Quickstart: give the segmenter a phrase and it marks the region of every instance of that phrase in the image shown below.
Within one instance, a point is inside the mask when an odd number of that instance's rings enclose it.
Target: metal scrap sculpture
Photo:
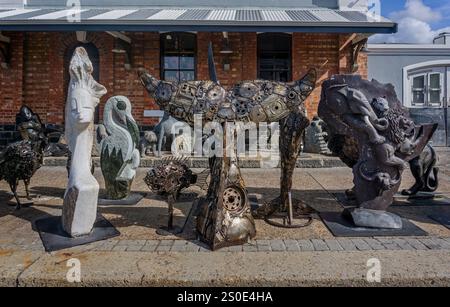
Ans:
[[[293,125],[299,129],[306,127],[308,122],[303,114],[303,103],[315,86],[316,72],[312,70],[306,74],[304,78],[295,82],[287,83],[257,80],[240,82],[227,92],[212,75],[212,81],[192,81],[177,83],[162,81],[157,79],[144,70],[139,70],[139,76],[143,85],[161,108],[175,118],[184,121],[190,125],[194,126],[194,114],[201,116],[203,123],[214,121],[222,124],[224,148],[233,144],[226,144],[228,125],[237,121],[258,123],[263,122],[277,122],[289,116],[292,112],[301,114],[304,119]],[[223,157],[214,156],[210,159],[211,181],[206,197],[200,201],[200,213],[197,217],[197,230],[202,240],[209,244],[213,250],[227,246],[245,243],[256,234],[255,225],[251,212],[246,188],[239,169],[237,156],[235,152],[228,157],[225,150]],[[282,186],[292,184],[292,156],[289,156],[283,169]],[[292,127],[288,119],[285,125],[288,137],[293,138]],[[300,142],[293,141],[294,147],[298,147]],[[298,141],[303,133],[299,133]]]
[[[104,113],[104,124],[98,126],[97,135],[101,140],[99,148],[101,148],[100,161],[102,173],[105,180],[106,191],[108,199],[119,200],[129,197],[131,186],[140,163],[140,154],[137,148],[139,143],[139,129],[131,113],[131,104],[128,98],[121,96],[113,96],[106,102]]]
[[[9,184],[13,194],[17,203],[16,209],[19,210],[22,205],[17,194],[17,188],[20,180],[24,182],[27,200],[31,200],[29,192],[29,186],[31,179],[43,163],[44,151],[48,143],[47,138],[44,132],[44,128],[40,120],[38,115],[34,113],[30,108],[23,106],[16,118],[17,124],[23,140],[9,145],[0,153],[0,180],[6,180]]]
[[[168,226],[164,230],[175,233],[179,233],[181,231],[173,227],[173,215],[174,211],[173,206],[183,189],[190,187],[192,185],[197,183],[197,175],[192,172],[182,160],[172,160],[150,169],[144,179],[144,181],[153,192],[167,197],[169,218],[168,219]]]
[[[393,86],[380,84],[376,81],[371,82],[364,80],[359,76],[338,75],[324,82],[319,107],[319,115],[325,122],[332,133],[330,137],[330,149],[343,159],[346,164],[353,168],[354,182],[354,188],[347,192],[347,196],[352,197],[356,200],[357,207],[348,212],[356,226],[366,227],[400,229],[402,225],[401,218],[385,211],[393,203],[393,197],[400,187],[403,170],[407,167],[407,162],[419,156],[432,136],[437,126],[432,124],[417,126],[412,122],[396,97]]]

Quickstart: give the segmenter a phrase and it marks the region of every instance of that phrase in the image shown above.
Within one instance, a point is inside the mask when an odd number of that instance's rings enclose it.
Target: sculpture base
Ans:
[[[448,229],[450,229],[450,214],[447,212],[440,212],[439,215],[429,215],[429,218],[441,224],[447,228]]]
[[[70,237],[63,229],[60,216],[54,216],[38,220],[35,224],[37,230],[43,243],[46,252],[51,252],[73,247],[87,244],[112,238],[120,235],[120,232],[107,220],[102,215],[98,215],[93,229],[89,235],[75,238]]]
[[[156,230],[156,233],[161,236],[171,236],[180,234],[183,232],[183,228],[177,226],[173,226],[173,227],[169,229],[167,226],[163,226],[165,227],[160,227],[160,228]]]
[[[394,202],[393,206],[415,206],[419,207],[440,206],[450,206],[450,199],[439,193],[421,192],[416,195],[412,196],[407,196],[399,194],[396,194],[394,198]]]
[[[365,209],[359,208],[355,208],[344,211],[344,216],[351,219],[356,227],[374,228],[389,229],[402,229],[403,227],[402,219],[397,215],[384,211]]]
[[[99,198],[98,203],[99,206],[130,206],[137,205],[146,195],[147,194],[135,193],[131,193],[129,196],[123,199],[118,200],[108,199]]]
[[[349,217],[340,212],[325,212],[319,214],[325,224],[332,234],[336,237],[393,237],[398,236],[402,237],[409,236],[426,236],[429,234],[417,226],[407,219],[401,218],[402,224],[402,229],[373,228],[367,227],[357,227]]]

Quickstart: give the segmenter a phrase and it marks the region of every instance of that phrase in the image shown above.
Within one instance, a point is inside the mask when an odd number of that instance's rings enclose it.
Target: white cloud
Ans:
[[[422,0],[407,0],[404,10],[392,13],[389,17],[398,23],[398,33],[391,35],[385,35],[379,34],[371,37],[370,42],[373,43],[408,43],[431,44],[436,36],[440,33],[450,31],[450,27],[434,30],[432,28],[430,24],[440,21],[443,17],[440,12],[440,10],[434,10],[430,7],[425,5]]]

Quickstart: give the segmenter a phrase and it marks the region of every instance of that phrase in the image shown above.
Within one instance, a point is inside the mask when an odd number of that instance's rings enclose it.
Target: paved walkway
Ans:
[[[177,236],[161,237],[155,232],[167,220],[167,205],[163,199],[150,193],[142,180],[146,169],[140,169],[132,191],[148,194],[136,207],[99,207],[99,211],[122,233],[120,237],[52,253],[45,253],[38,234],[34,230],[33,225],[36,220],[51,215],[60,215],[64,189],[67,179],[64,167],[43,167],[33,179],[31,191],[36,195],[34,206],[15,212],[6,182],[0,182],[0,285],[16,286],[45,285],[70,285],[66,279],[69,259],[80,260],[83,285],[174,285],[197,286],[224,285],[242,286],[357,285],[371,285],[366,278],[371,259],[378,259],[382,268],[381,281],[383,285],[450,285],[450,230],[429,218],[431,214],[450,214],[450,205],[445,202],[430,206],[409,206],[400,200],[391,209],[429,233],[427,237],[409,237],[335,238],[317,216],[309,227],[292,230],[275,228],[260,220],[256,221],[258,234],[255,240],[243,246],[230,247],[212,253],[196,240],[190,196],[200,193],[198,189],[191,189],[184,200],[175,205],[175,225],[184,226],[184,232]],[[346,168],[319,169],[299,169],[295,171],[293,191],[294,198],[302,200],[320,212],[343,210],[335,196],[352,185],[351,169]],[[279,170],[244,169],[243,174],[250,193],[262,200],[269,200],[277,196],[280,176]],[[444,197],[450,197],[450,164],[446,155],[440,160],[441,176],[441,185],[438,192]],[[407,170],[402,187],[407,188],[414,181]],[[97,171],[96,176],[103,186],[102,175]]]

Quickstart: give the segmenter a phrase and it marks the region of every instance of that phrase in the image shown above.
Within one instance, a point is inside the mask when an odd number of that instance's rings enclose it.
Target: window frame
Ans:
[[[258,79],[262,79],[261,76],[261,72],[271,72],[273,78],[277,72],[287,72],[287,78],[286,82],[292,81],[293,73],[292,65],[293,67],[292,58],[292,44],[293,46],[292,38],[292,34],[280,32],[266,32],[257,34],[257,73]],[[287,53],[288,55],[287,60],[289,64],[289,68],[285,70],[269,69],[261,69],[261,62],[262,54],[264,53],[262,48],[260,48],[260,39],[267,37],[274,37],[279,36],[285,38],[289,38],[288,41],[289,42],[288,47],[285,51],[276,51],[274,50],[270,51],[266,51],[266,53],[270,53],[274,54],[279,53]],[[279,81],[281,80],[272,79],[269,81]],[[276,65],[271,65],[274,66]]]
[[[165,75],[167,71],[180,72],[189,72],[193,71],[195,77],[191,80],[197,80],[197,34],[189,32],[166,32],[160,34],[160,76],[161,80],[166,80]],[[183,35],[192,36],[194,40],[194,50],[192,51],[193,59],[194,57],[193,69],[181,69],[180,66],[181,61],[178,61],[178,69],[165,69],[165,56],[166,58],[165,42],[167,35],[171,35],[173,39],[175,36],[179,41],[179,37]],[[192,53],[181,52],[179,47],[177,53],[175,53],[179,60],[183,54],[190,54]],[[178,82],[182,82],[178,75]]]

